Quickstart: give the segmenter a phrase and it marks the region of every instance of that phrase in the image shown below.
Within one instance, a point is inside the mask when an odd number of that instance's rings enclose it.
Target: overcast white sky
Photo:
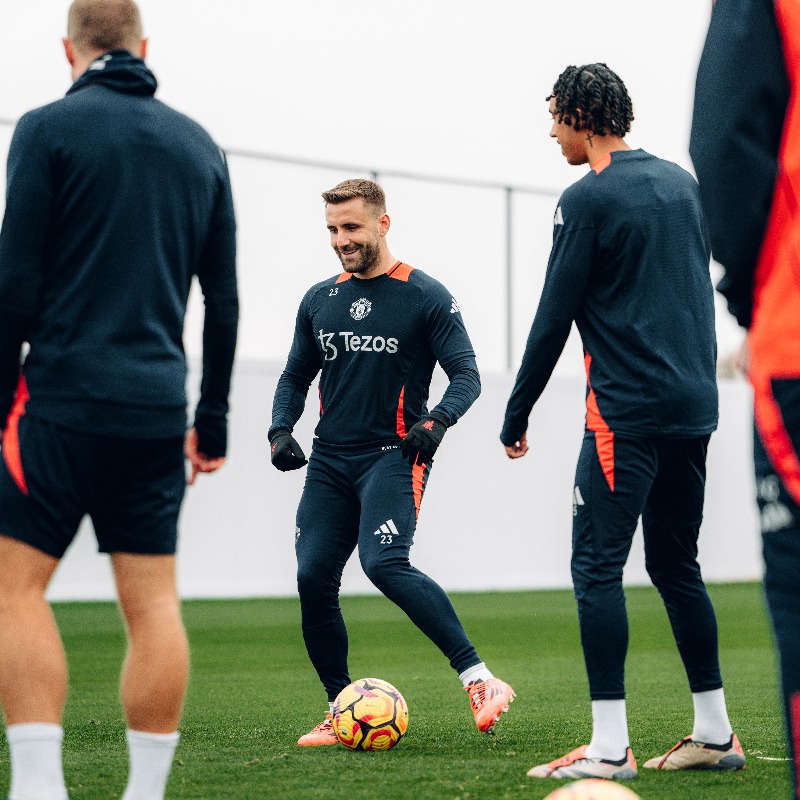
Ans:
[[[691,169],[688,144],[695,71],[710,14],[711,0],[674,0],[670,4],[623,0],[546,3],[535,0],[500,0],[479,3],[468,0],[366,0],[273,2],[261,0],[140,0],[146,34],[150,40],[148,63],[160,81],[159,97],[202,123],[222,146],[383,168],[562,189],[584,173],[566,165],[549,134],[546,94],[565,65],[603,61],[622,76],[632,96],[636,118],[628,142]],[[0,5],[0,118],[15,119],[26,110],[60,97],[71,83],[61,44],[69,3],[64,0],[4,0]],[[330,187],[331,175],[313,181],[314,246],[319,248],[318,280],[337,270],[327,248],[317,192]],[[465,228],[453,236],[481,237],[481,223],[464,210],[455,216]],[[719,319],[721,351],[730,350],[739,335],[726,319]],[[238,207],[258,205],[258,195],[234,183]],[[501,241],[484,256],[503,263]],[[530,301],[520,313],[528,326],[535,307]],[[290,292],[292,314],[301,293],[299,282]],[[542,271],[549,242],[534,255]],[[532,212],[550,222],[552,206]]]

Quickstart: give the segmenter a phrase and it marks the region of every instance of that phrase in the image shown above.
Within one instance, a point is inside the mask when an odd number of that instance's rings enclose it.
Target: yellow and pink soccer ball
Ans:
[[[597,778],[590,778],[577,781],[563,786],[548,794],[545,800],[640,800],[637,794],[626,787],[609,780]]]
[[[408,725],[408,710],[405,700],[398,690],[388,682],[373,678],[365,678],[353,682],[341,691],[334,702],[332,716],[333,729],[339,742],[351,749],[364,751],[387,750],[395,746],[405,733]]]

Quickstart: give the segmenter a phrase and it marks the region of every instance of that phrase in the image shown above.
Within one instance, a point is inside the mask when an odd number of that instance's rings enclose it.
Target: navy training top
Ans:
[[[25,413],[42,416],[78,430],[109,435],[158,438],[184,435],[186,424],[186,364],[182,341],[184,317],[192,276],[197,274],[205,299],[202,387],[195,418],[200,450],[211,457],[224,455],[227,441],[228,394],[236,340],[238,305],[235,266],[235,220],[225,157],[201,126],[155,99],[156,80],[143,61],[120,49],[96,59],[62,99],[23,115],[16,127],[8,156],[7,202],[0,241],[0,428],[5,422],[17,382],[22,341],[31,345],[22,370],[29,395]]]
[[[314,446],[331,446],[353,450],[375,446],[396,446],[414,424],[428,414],[427,403],[433,370],[437,360],[451,381],[443,396],[433,410],[446,416],[450,425],[455,424],[480,394],[480,381],[474,352],[455,299],[443,285],[420,270],[398,262],[388,273],[364,280],[345,272],[314,285],[304,296],[297,314],[294,337],[286,366],[275,391],[270,432],[283,427],[291,431],[302,413],[309,386],[319,372],[320,418],[316,428]]]
[[[706,435],[716,428],[718,417],[713,291],[709,274],[710,248],[696,181],[683,168],[639,150],[615,151],[562,194],[555,214],[553,241],[544,287],[506,413],[500,438],[504,445],[513,445],[527,429],[530,411],[547,383],[575,320],[583,342],[587,375],[587,428],[633,435],[683,437]]]

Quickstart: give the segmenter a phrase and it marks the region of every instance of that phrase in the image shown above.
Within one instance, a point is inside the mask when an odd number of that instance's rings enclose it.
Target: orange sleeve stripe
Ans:
[[[18,431],[19,421],[25,412],[25,408],[29,395],[24,377],[20,376],[12,409],[7,420],[2,445],[3,457],[11,475],[18,487],[25,495],[29,493],[22,466]]]
[[[337,277],[336,284],[344,282],[348,280],[352,277],[352,273],[344,271]]]

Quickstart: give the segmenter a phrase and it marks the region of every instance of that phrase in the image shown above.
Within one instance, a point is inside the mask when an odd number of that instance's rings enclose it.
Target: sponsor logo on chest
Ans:
[[[326,362],[336,359],[340,351],[348,353],[353,352],[368,352],[393,354],[397,352],[399,343],[397,338],[362,334],[356,335],[353,331],[329,332],[319,329],[318,337]]]

